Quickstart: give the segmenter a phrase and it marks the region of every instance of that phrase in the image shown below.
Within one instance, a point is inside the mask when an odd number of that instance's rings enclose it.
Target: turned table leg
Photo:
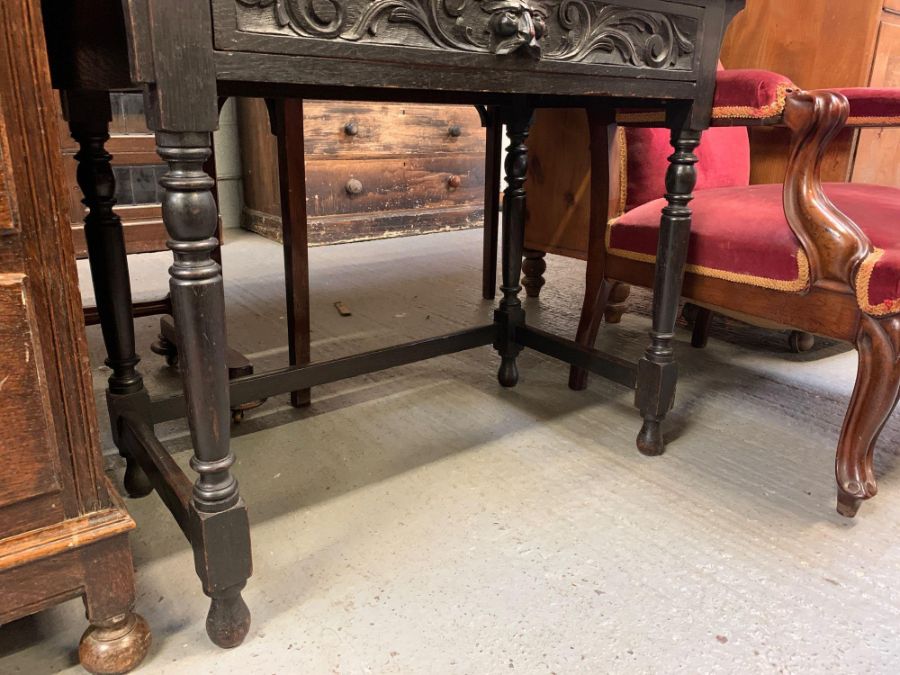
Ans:
[[[104,149],[109,137],[108,128],[111,115],[109,95],[105,92],[79,92],[66,92],[64,106],[71,134],[80,147],[74,159],[78,162],[77,181],[83,195],[83,203],[87,209],[84,227],[97,310],[107,355],[106,364],[112,369],[107,392],[110,397],[133,394],[143,389],[143,381],[136,367],[140,359],[136,353],[130,281],[122,223],[114,211],[116,186],[111,164],[112,156]],[[147,496],[152,489],[147,477],[134,460],[120,448],[127,465],[124,480],[125,489],[131,497]]]
[[[501,178],[502,134],[502,122],[496,106],[478,107],[486,131],[484,211],[482,294],[484,299],[493,300],[496,294],[496,273],[500,206],[499,199]]]
[[[157,132],[157,152],[168,165],[168,172],[162,177],[164,222],[171,238],[169,245],[174,254],[170,286],[182,373],[194,454],[190,465],[199,474],[193,489],[190,507],[190,536],[195,558],[195,568],[211,601],[206,630],[214,643],[224,648],[240,645],[249,630],[250,613],[240,594],[251,572],[249,523],[245,506],[238,492],[238,485],[230,470],[235,458],[229,449],[229,427],[230,417],[226,347],[223,281],[220,266],[215,262],[217,211],[212,192],[213,180],[202,168],[211,151],[209,132]]]
[[[642,428],[637,438],[637,445],[642,454],[659,455],[666,449],[660,426],[664,418],[673,405],[677,376],[677,365],[674,358],[673,339],[689,239],[692,213],[689,206],[696,181],[696,164],[698,160],[694,152],[700,141],[700,132],[677,128],[672,133],[671,141],[675,151],[669,158],[669,166],[666,177],[667,205],[663,208],[658,246],[654,287],[652,328],[650,334],[650,344],[638,365],[637,388],[635,402],[644,420]]]
[[[527,298],[539,298],[541,289],[545,284],[545,280],[543,275],[547,267],[546,252],[529,249],[524,249],[524,257],[522,265],[523,271],[522,285],[525,287]]]
[[[499,328],[494,345],[502,358],[497,378],[503,387],[514,387],[518,381],[518,371],[516,359],[522,348],[515,340],[515,329],[525,323],[525,313],[519,298],[524,238],[525,212],[525,181],[527,169],[527,151],[526,142],[531,121],[532,111],[524,106],[504,110],[508,136],[510,140],[505,165],[507,184],[503,197],[502,251],[502,282],[500,289],[502,297],[493,317]]]

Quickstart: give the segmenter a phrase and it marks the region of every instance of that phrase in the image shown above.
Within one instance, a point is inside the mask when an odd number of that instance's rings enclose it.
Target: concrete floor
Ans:
[[[139,609],[154,630],[154,646],[141,672],[152,673],[900,673],[900,544],[895,535],[900,510],[899,421],[895,414],[882,435],[877,463],[881,494],[852,522],[834,514],[833,451],[855,371],[855,356],[838,345],[800,356],[788,355],[768,332],[719,328],[706,351],[691,350],[685,330],[677,334],[682,373],[677,409],[667,422],[668,454],[651,460],[638,454],[633,442],[639,423],[627,391],[594,377],[587,392],[568,391],[565,366],[530,352],[522,354],[520,387],[502,391],[493,378],[499,360],[489,347],[318,388],[310,410],[294,411],[282,396],[254,412],[235,431],[236,472],[251,513],[255,572],[244,594],[255,620],[244,646],[224,653],[209,644],[203,627],[207,604],[194,575],[190,549],[156,496],[128,503],[139,526],[133,537]],[[480,230],[312,249],[313,358],[325,359],[447,331],[489,319],[492,304],[479,299]],[[262,369],[286,363],[279,247],[253,235],[234,234],[224,250],[230,340]],[[73,650],[84,627],[82,605],[75,601],[0,629],[0,673],[76,672]],[[583,263],[551,257],[542,299],[526,303],[531,322],[571,336],[580,303]],[[601,346],[635,359],[644,347],[647,317],[633,314],[603,332]],[[148,382],[156,391],[178,383],[148,347],[155,334],[155,319],[138,320],[138,341]],[[133,272],[138,297],[165,290],[168,255],[135,257]],[[160,429],[186,467],[189,443],[182,424]],[[99,331],[89,330],[93,363],[102,363]],[[341,318],[332,305],[340,299],[354,314]],[[107,374],[95,369],[98,398]]]

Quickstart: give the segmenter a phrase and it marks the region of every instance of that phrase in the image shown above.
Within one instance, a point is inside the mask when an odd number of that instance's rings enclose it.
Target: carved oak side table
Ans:
[[[506,388],[518,383],[517,354],[529,347],[636,389],[636,402],[644,421],[638,441],[645,448],[662,447],[661,422],[673,404],[676,376],[672,336],[691,220],[689,205],[695,180],[695,150],[709,119],[717,58],[724,31],[745,0],[47,0],[43,1],[55,85],[63,90],[72,134],[81,145],[82,185],[90,211],[86,223],[90,259],[110,365],[108,400],[116,441],[128,463],[126,483],[132,496],[157,491],[193,546],[197,573],[211,602],[206,628],[212,640],[223,648],[240,644],[249,629],[250,613],[240,595],[251,572],[248,515],[232,472],[233,456],[229,449],[229,406],[479,346],[494,345],[501,358],[498,380]],[[337,360],[294,367],[228,381],[225,366],[224,298],[220,269],[213,259],[216,208],[211,192],[213,181],[203,170],[217,118],[217,97],[233,95],[265,97],[275,104],[289,98],[468,103],[496,106],[509,135],[503,217],[501,298],[492,324]],[[519,300],[527,160],[526,141],[533,109],[540,106],[664,108],[674,148],[667,176],[668,206],[663,209],[650,346],[637,366],[528,326]],[[184,394],[151,398],[137,369],[127,271],[120,224],[110,208],[113,193],[106,169],[106,91],[138,87],[145,91],[149,127],[156,131],[158,152],[170,168],[160,181],[165,191],[163,210],[174,258],[170,283],[184,382]],[[154,435],[154,424],[186,415],[190,424],[197,477],[192,485]]]

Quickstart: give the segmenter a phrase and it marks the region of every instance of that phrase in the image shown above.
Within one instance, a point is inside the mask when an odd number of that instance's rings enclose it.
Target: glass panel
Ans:
[[[119,205],[152,204],[161,202],[161,189],[159,185],[159,179],[166,170],[165,165],[138,165],[134,166],[113,166],[116,183],[116,200]]]

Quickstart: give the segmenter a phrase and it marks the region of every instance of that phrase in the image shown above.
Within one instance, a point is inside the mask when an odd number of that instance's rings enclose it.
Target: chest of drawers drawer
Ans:
[[[475,107],[316,101],[304,102],[304,125],[307,207],[310,244],[335,243],[480,226],[483,214],[485,132]],[[240,106],[242,149],[245,168],[245,204],[243,223],[246,228],[275,239],[282,237],[275,140],[269,133],[264,108],[258,101],[243,100]]]

